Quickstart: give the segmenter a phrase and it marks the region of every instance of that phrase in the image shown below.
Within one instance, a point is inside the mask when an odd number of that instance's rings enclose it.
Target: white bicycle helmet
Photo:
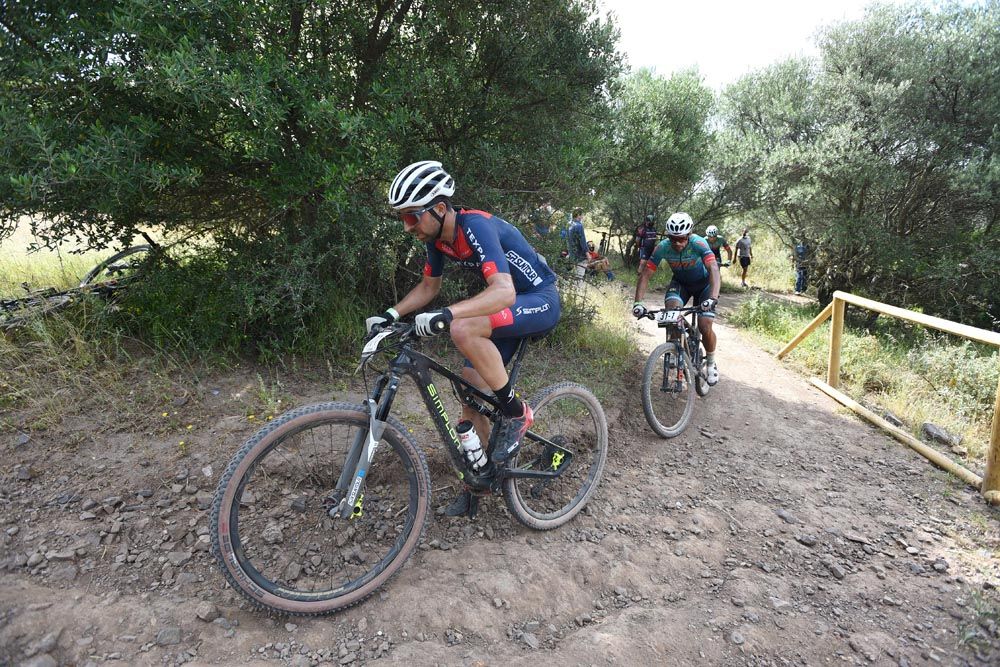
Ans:
[[[706,235],[709,237],[717,237],[719,233],[718,227],[714,225],[709,225],[706,230]]]
[[[686,213],[682,212],[678,212],[671,215],[666,224],[666,231],[668,235],[677,236],[688,236],[692,231],[694,224],[693,219]]]
[[[406,167],[397,174],[392,183],[389,190],[389,203],[396,210],[407,208],[421,207],[425,206],[434,199],[439,196],[451,197],[455,190],[455,184],[453,179],[442,167],[441,162],[428,160],[414,163]]]

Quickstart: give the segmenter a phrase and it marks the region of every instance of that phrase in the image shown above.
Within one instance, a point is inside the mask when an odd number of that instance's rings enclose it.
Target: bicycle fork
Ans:
[[[377,385],[372,397],[364,401],[368,418],[368,427],[360,430],[355,436],[347,455],[343,469],[333,492],[328,497],[328,514],[331,518],[352,519],[358,518],[363,515],[364,481],[387,425],[387,420],[378,418],[387,416],[396,390],[399,384],[399,378],[394,377]]]

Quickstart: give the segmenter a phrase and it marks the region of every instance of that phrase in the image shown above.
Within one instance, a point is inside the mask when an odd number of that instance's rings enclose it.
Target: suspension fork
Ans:
[[[358,431],[346,456],[345,462],[336,486],[328,498],[328,515],[332,518],[350,519],[361,515],[361,500],[363,496],[364,479],[378,447],[386,426],[389,412],[401,379],[393,374],[380,377],[370,397],[364,401],[365,409],[368,416],[368,426]]]

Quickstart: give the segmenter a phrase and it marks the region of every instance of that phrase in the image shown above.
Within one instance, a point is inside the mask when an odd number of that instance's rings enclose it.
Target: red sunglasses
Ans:
[[[417,224],[419,217],[434,207],[432,206],[428,206],[415,211],[405,213],[401,212],[398,212],[398,216],[400,220],[409,225]]]

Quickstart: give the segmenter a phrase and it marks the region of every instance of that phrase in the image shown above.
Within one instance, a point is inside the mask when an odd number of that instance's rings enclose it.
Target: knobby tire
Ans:
[[[283,415],[249,438],[240,448],[221,477],[211,512],[212,549],[228,582],[255,606],[287,615],[324,615],[355,605],[370,596],[398,572],[420,543],[430,506],[431,482],[425,456],[399,421],[391,417],[365,477],[363,511],[357,519],[330,519],[325,505],[345,464],[346,451],[360,431],[368,432],[368,414],[361,405],[337,402],[303,406]],[[263,497],[273,495],[272,505],[264,502]]]

